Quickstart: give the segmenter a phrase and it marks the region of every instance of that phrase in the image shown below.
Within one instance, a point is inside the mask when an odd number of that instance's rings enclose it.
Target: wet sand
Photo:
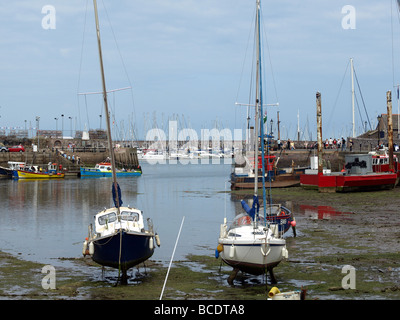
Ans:
[[[295,238],[291,230],[287,234],[287,245],[289,252],[289,259],[275,268],[276,286],[282,291],[307,289],[307,300],[334,300],[355,299],[363,300],[382,299],[389,300],[400,299],[400,227],[400,188],[387,191],[341,194],[322,194],[315,191],[306,191],[300,188],[289,188],[272,190],[273,202],[281,202],[293,210],[297,224]],[[7,300],[59,300],[159,300],[168,267],[157,261],[149,261],[138,269],[134,268],[129,273],[130,278],[127,286],[116,285],[118,272],[113,269],[106,269],[103,274],[101,267],[94,265],[89,258],[69,259],[75,268],[56,269],[56,289],[43,289],[42,281],[46,274],[41,272],[43,265],[19,259],[17,255],[0,253],[0,274],[1,278],[0,299]],[[214,257],[214,248],[209,248],[210,254],[202,256],[188,255],[185,260],[175,261],[172,265],[163,297],[166,300],[199,300],[219,299],[226,300],[266,300],[268,290],[272,287],[269,277],[248,275],[239,273],[232,287],[226,281],[232,269]],[[343,280],[348,273],[341,273],[345,266],[355,267],[355,289],[343,289]],[[231,195],[239,199],[247,196],[242,192],[236,192]]]
[[[293,208],[297,223],[297,237],[288,237],[287,242],[289,253],[289,260],[276,269],[276,275],[283,287],[295,284],[299,286],[303,285],[307,290],[309,299],[400,299],[400,293],[400,227],[400,187],[387,191],[366,192],[358,193],[340,193],[326,194],[315,191],[305,191],[300,188],[276,190],[275,195],[275,201],[291,200],[285,203]],[[345,265],[355,267],[355,289],[343,289],[350,284],[350,279],[343,279],[350,273],[346,270]]]

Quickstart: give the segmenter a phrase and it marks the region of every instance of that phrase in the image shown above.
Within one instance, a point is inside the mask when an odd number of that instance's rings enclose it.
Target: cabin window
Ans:
[[[115,212],[111,212],[111,213],[106,214],[99,217],[98,220],[99,224],[101,225],[105,225],[107,223],[111,223],[115,221],[116,219],[116,214]]]
[[[138,221],[139,219],[139,214],[135,212],[126,211],[122,211],[121,214],[121,218],[122,220],[131,221]]]

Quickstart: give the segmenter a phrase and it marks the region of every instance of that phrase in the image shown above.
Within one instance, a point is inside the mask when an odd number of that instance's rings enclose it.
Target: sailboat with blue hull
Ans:
[[[155,246],[154,241],[155,235],[152,229],[144,232],[144,224],[142,212],[138,208],[124,207],[120,207],[119,211],[114,207],[102,211],[97,214],[95,218],[95,231],[89,231],[89,239],[93,246],[91,254],[93,260],[100,265],[121,269],[123,274],[130,268],[147,260],[153,255]]]
[[[83,255],[90,255],[95,262],[101,265],[116,268],[122,273],[121,281],[122,285],[127,283],[127,270],[147,260],[153,255],[156,243],[160,247],[160,243],[158,235],[154,233],[152,221],[148,218],[147,221],[147,230],[145,229],[143,213],[142,210],[128,206],[122,206],[121,190],[117,182],[117,178],[115,166],[115,157],[112,144],[105,79],[103,65],[101,48],[99,24],[97,10],[97,1],[93,0],[95,14],[96,26],[103,90],[103,95],[107,127],[108,146],[110,151],[111,165],[113,181],[112,186],[112,196],[114,203],[114,207],[107,208],[97,213],[94,217],[94,224],[89,224],[89,235],[85,240],[83,246]]]
[[[226,218],[220,228],[220,232],[217,248],[215,252],[217,258],[221,257],[224,262],[233,268],[232,276],[227,281],[232,283],[238,271],[242,271],[250,274],[259,275],[269,272],[272,284],[276,282],[273,272],[273,268],[277,266],[281,261],[288,258],[288,252],[286,248],[286,241],[282,236],[283,232],[279,230],[279,225],[268,221],[267,216],[268,206],[271,208],[267,203],[265,186],[264,143],[258,143],[259,139],[255,139],[255,168],[258,168],[258,158],[259,149],[261,149],[263,201],[263,208],[264,215],[261,215],[258,194],[258,170],[255,170],[254,189],[253,201],[251,206],[242,200],[242,205],[244,212],[236,216],[231,224],[228,226]],[[255,108],[255,130],[257,136],[264,137],[262,113],[263,115],[262,74],[260,38],[260,0],[257,0],[256,20],[257,44],[256,50],[257,56],[256,83]]]

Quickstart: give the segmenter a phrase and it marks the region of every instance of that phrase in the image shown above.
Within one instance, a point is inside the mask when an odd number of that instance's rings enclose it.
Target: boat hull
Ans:
[[[337,174],[317,175],[319,174],[303,174],[300,178],[300,185],[306,189],[316,189],[322,192],[347,192],[370,191],[393,189],[399,181],[396,173],[371,173],[369,174],[359,174],[361,175],[353,174],[349,175]]]
[[[83,177],[112,177],[112,171],[100,171],[95,169],[87,168],[80,168],[80,176]],[[141,176],[141,171],[117,171],[116,174],[118,178],[121,177],[128,177]]]
[[[94,247],[94,251],[92,258],[95,262],[103,266],[109,266],[107,267],[117,268],[121,267],[122,270],[125,271],[134,266],[149,259],[154,254],[154,247],[150,247],[150,239],[155,235],[148,233],[147,234],[122,231],[121,233],[117,232],[112,235],[93,240]],[[120,250],[121,252],[121,258],[119,255]],[[121,251],[120,249],[120,243],[121,244]]]
[[[223,249],[220,253],[222,260],[227,264],[235,269],[238,269],[249,274],[258,275],[265,273],[269,269],[276,267],[285,257],[284,250],[286,250],[285,241],[280,239],[278,239],[276,243],[271,243],[267,245],[258,241],[250,242],[244,242],[236,240],[220,239],[219,244],[223,245]]]
[[[272,215],[267,215],[267,219],[268,223],[275,225],[278,227],[278,232],[282,233],[286,233],[290,228],[292,225],[292,221],[294,221],[294,219],[291,215],[287,214],[283,214],[285,215],[278,215],[280,216]]]
[[[281,188],[290,187],[300,186],[300,175],[305,172],[303,171],[296,172],[292,174],[290,173],[281,173],[276,175],[270,172],[266,175],[265,182],[265,187],[277,188]],[[232,172],[230,181],[232,190],[243,189],[254,189],[254,177],[250,177],[247,175],[237,175]],[[262,176],[258,178],[258,188],[262,188]]]
[[[13,175],[13,173],[11,169],[2,167],[0,165],[0,179],[11,179]]]
[[[16,175],[13,175],[19,178],[17,179],[60,179],[64,178],[65,174],[63,173],[50,173],[32,172],[20,170],[16,170]]]

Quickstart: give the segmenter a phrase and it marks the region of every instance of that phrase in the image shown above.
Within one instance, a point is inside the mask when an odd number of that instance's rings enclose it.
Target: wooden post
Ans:
[[[318,175],[321,175],[323,172],[323,168],[322,149],[322,144],[323,146],[322,139],[322,121],[321,100],[321,96],[320,92],[316,92],[317,116],[317,132],[318,152]]]
[[[277,111],[277,121],[278,135],[278,139],[280,142],[280,124],[279,115],[279,111]]]
[[[389,159],[389,170],[393,172],[394,172],[393,157],[393,134],[392,113],[392,102],[391,91],[387,91],[387,111],[388,131],[388,139]]]

